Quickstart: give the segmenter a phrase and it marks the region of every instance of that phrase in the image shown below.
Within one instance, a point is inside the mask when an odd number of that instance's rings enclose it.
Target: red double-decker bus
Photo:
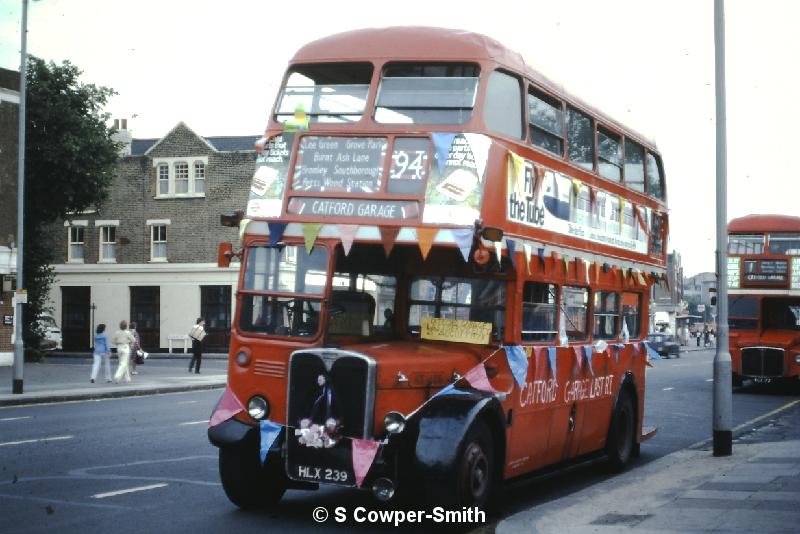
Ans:
[[[241,508],[276,503],[288,488],[312,489],[324,484],[360,487],[385,500],[404,489],[453,508],[485,505],[503,481],[588,454],[605,453],[614,465],[623,467],[649,433],[642,430],[650,286],[664,274],[667,233],[666,184],[660,155],[652,142],[565,92],[495,40],[470,32],[430,28],[360,29],[305,44],[290,62],[258,153],[246,214],[224,220],[240,226],[241,246],[221,245],[220,264],[238,256],[242,264],[232,330],[227,390],[213,416],[208,438],[219,448],[221,481],[228,497]]]
[[[745,378],[760,380],[790,379],[795,381],[800,375],[800,217],[780,215],[750,215],[730,221],[728,225],[728,275],[730,346],[734,386],[740,386]]]

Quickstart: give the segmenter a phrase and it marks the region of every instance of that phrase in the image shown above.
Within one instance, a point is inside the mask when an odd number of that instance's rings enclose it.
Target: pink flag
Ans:
[[[494,392],[496,391],[490,383],[483,363],[480,363],[468,371],[463,378],[467,380],[472,387],[480,391]]]
[[[345,256],[349,255],[350,250],[359,227],[356,225],[337,225],[339,230],[343,248],[344,250]]]
[[[353,439],[352,441],[352,456],[353,468],[356,480],[356,485],[360,488],[375,458],[380,443],[371,440]]]
[[[577,346],[572,346],[573,350],[576,360],[577,367],[579,372],[582,370],[583,366],[583,356],[581,351],[582,351],[581,347]]]
[[[226,387],[225,391],[218,404],[218,405],[209,422],[209,427],[215,426],[231,418],[239,412],[244,410],[244,406],[230,389]]]

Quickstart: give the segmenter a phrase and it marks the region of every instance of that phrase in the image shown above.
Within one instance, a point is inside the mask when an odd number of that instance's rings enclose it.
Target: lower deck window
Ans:
[[[594,339],[615,339],[617,335],[619,317],[618,300],[618,294],[613,292],[601,291],[597,291],[594,295],[594,328],[593,335]]]
[[[629,338],[634,339],[641,337],[641,303],[642,297],[639,293],[624,292],[622,295],[622,319],[623,323],[622,330],[627,330]]]
[[[557,289],[555,285],[537,282],[525,282],[523,289],[522,318],[522,341],[551,341],[556,336],[556,303]]]
[[[565,322],[564,327],[569,340],[585,340],[588,334],[588,288],[565,286],[562,291],[562,307],[563,317]]]

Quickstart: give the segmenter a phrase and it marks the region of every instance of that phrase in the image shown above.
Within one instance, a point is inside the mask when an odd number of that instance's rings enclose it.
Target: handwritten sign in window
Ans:
[[[421,319],[421,339],[468,343],[485,345],[489,343],[492,329],[492,323],[463,320],[437,318],[428,316]]]

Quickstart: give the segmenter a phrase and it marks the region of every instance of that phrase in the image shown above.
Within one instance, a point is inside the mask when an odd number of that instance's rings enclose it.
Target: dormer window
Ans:
[[[205,197],[206,167],[208,163],[208,156],[201,157],[157,158],[152,161],[157,170],[156,199],[169,198],[192,198]]]

